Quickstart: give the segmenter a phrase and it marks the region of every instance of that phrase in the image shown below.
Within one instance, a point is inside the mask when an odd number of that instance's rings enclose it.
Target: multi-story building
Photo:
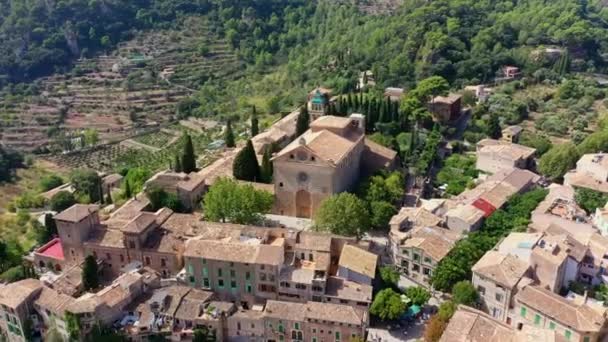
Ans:
[[[447,96],[437,96],[432,99],[427,105],[427,107],[432,116],[434,121],[439,122],[445,123],[457,121],[461,117],[462,113],[462,107],[461,100],[462,96],[458,94],[450,94]]]
[[[27,341],[24,332],[34,306],[34,302],[42,290],[42,284],[37,279],[26,279],[24,280],[9,284],[0,288],[0,329],[3,335],[7,337],[9,341],[18,342]]]
[[[529,147],[501,140],[487,139],[483,139],[477,143],[476,155],[477,157],[476,164],[476,168],[484,172],[492,174],[504,169],[510,169],[515,168],[526,169],[532,166],[533,160],[536,150]]]
[[[440,342],[472,342],[485,341],[492,342],[515,341],[527,341],[558,342],[565,341],[555,331],[536,328],[528,325],[524,326],[519,330],[480,311],[466,306],[459,306],[442,335]]]
[[[569,172],[564,176],[564,184],[573,186],[574,187],[580,187],[602,192],[608,193],[608,153],[598,153],[594,154],[586,154],[581,157],[577,163],[576,169]]]
[[[513,296],[516,292],[521,280],[529,273],[529,264],[510,254],[502,254],[496,251],[489,251],[472,267],[472,283],[476,288],[485,311],[489,312],[492,317],[503,322],[507,322],[507,315],[511,306]]]
[[[403,231],[396,228],[391,228],[390,238],[391,252],[393,261],[396,266],[404,276],[421,285],[426,287],[430,286],[430,279],[439,262],[447,255],[461,237],[459,233],[451,231],[445,228],[420,226],[408,231]]]
[[[186,210],[191,210],[197,207],[206,189],[205,177],[195,172],[188,174],[182,172],[178,173],[168,170],[156,174],[145,183],[144,189],[156,187],[163,189],[165,192],[176,195]]]
[[[551,330],[560,335],[567,341],[588,342],[602,341],[606,333],[606,309],[588,305],[585,297],[581,303],[566,299],[542,287],[533,285],[526,285],[515,295],[515,303],[511,318],[513,326],[519,329],[526,325]]]
[[[348,118],[332,116],[322,116],[310,124],[310,129],[284,148],[273,157],[275,194],[275,208],[277,214],[307,218],[313,217],[321,202],[326,198],[334,194],[352,189],[362,173],[372,173],[379,169],[394,169],[397,163],[397,153],[381,146],[365,138],[365,117],[359,114],[354,114]]]

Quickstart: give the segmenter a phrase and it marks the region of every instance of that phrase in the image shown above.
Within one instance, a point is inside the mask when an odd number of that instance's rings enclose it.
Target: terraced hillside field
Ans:
[[[39,83],[39,94],[15,101],[8,99],[0,99],[0,141],[3,145],[23,151],[79,149],[78,139],[72,139],[81,135],[84,129],[91,128],[97,131],[101,142],[120,141],[149,129],[175,120],[176,104],[194,91],[206,80],[212,78],[234,78],[240,76],[241,64],[225,42],[209,32],[205,18],[193,17],[184,20],[180,30],[168,30],[140,33],[132,40],[120,44],[117,50],[108,55],[78,61],[71,74],[50,76]],[[60,140],[69,143],[56,144]]]

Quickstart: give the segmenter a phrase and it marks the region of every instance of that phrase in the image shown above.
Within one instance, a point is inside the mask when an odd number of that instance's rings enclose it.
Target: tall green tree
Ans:
[[[486,133],[490,138],[495,139],[499,139],[502,135],[502,131],[501,129],[499,120],[498,115],[494,114],[491,114],[488,121],[486,129]]]
[[[92,290],[98,288],[100,283],[99,280],[99,272],[97,262],[94,256],[88,255],[85,259],[82,271],[82,280],[83,286],[85,290]]]
[[[227,122],[225,131],[224,136],[225,143],[227,147],[232,148],[236,146],[235,138],[231,122],[229,119]]]
[[[72,186],[74,187],[74,192],[76,196],[81,197],[86,197],[86,201],[87,200],[94,203],[100,201],[102,194],[100,190],[101,189],[100,185],[102,181],[101,178],[96,171],[89,169],[78,169],[73,171],[70,178]]]
[[[53,196],[50,201],[50,206],[52,211],[60,212],[68,208],[77,203],[76,199],[73,194],[67,191],[60,191]]]
[[[259,134],[259,124],[255,106],[252,107],[251,122],[251,136],[252,138]]]
[[[453,300],[456,305],[461,304],[474,307],[476,305],[478,298],[478,294],[475,288],[471,282],[467,280],[462,281],[458,282],[454,285],[452,290]]]
[[[296,127],[296,136],[300,136],[301,135],[309,129],[310,118],[306,103],[301,108],[299,114],[297,118]]]
[[[387,288],[377,293],[370,308],[370,313],[378,317],[383,320],[395,320],[402,316],[407,309],[407,305],[401,300],[401,296],[391,288]]]
[[[368,209],[363,201],[352,194],[348,193],[341,193],[326,198],[321,204],[317,211],[315,218],[315,229],[319,231],[325,231],[340,235],[349,236],[353,236],[359,239],[370,229],[370,222]]]
[[[193,145],[192,140],[189,134],[185,133],[183,139],[184,139],[184,143],[182,157],[182,172],[189,173],[196,171],[196,158]]]
[[[182,162],[178,154],[176,154],[174,160],[174,171],[178,173],[182,172]]]
[[[252,140],[248,140],[246,145],[237,155],[233,163],[233,175],[236,179],[240,180],[249,181],[253,182],[260,181],[260,170],[255,150],[251,141]]]
[[[270,193],[256,189],[252,186],[248,184],[243,185],[234,180],[226,178],[220,178],[211,186],[204,198],[203,203],[205,219],[216,222],[229,222],[243,224],[256,224],[262,219],[262,215],[270,211],[273,203],[273,197]]]
[[[273,172],[273,164],[271,160],[272,156],[272,151],[270,147],[269,147],[264,150],[264,151],[261,168],[260,167],[261,179],[262,182],[270,184],[272,182]]]
[[[575,167],[579,157],[578,151],[576,147],[573,143],[570,142],[554,146],[540,158],[538,169],[540,173],[549,178],[554,180],[561,179],[567,172]]]

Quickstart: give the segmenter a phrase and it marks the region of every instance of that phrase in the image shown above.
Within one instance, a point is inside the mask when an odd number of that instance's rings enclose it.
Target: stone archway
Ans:
[[[312,204],[311,198],[311,194],[305,190],[301,190],[296,193],[296,217],[305,218],[311,218],[311,202]]]

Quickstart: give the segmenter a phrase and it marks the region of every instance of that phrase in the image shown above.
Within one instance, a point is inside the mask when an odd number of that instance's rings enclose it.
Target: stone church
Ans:
[[[276,214],[306,218],[313,218],[316,211],[323,200],[331,195],[353,189],[360,177],[373,173],[381,169],[395,169],[398,164],[397,153],[370,140],[365,137],[365,117],[360,114],[353,114],[349,117],[321,116],[310,124],[310,129],[280,151],[273,157]]]

